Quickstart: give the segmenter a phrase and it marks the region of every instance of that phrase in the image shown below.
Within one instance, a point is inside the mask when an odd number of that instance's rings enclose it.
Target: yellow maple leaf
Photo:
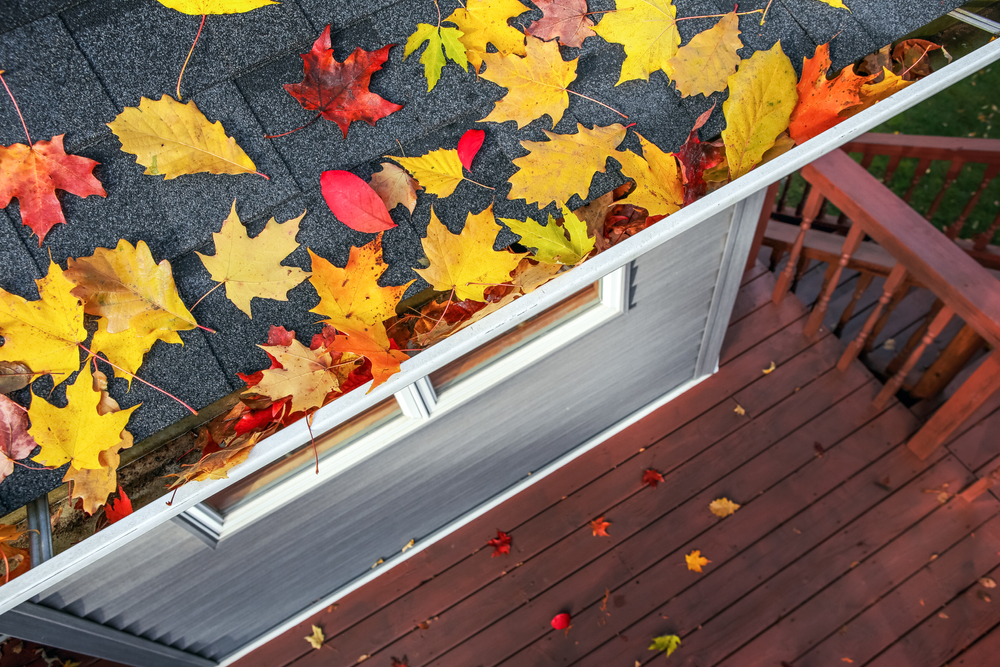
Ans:
[[[320,626],[312,625],[312,634],[305,637],[306,641],[311,645],[313,649],[320,649],[325,641],[325,636]]]
[[[184,104],[165,94],[158,100],[142,98],[138,107],[127,107],[108,125],[122,144],[122,151],[135,155],[139,164],[146,167],[145,174],[164,175],[167,180],[183,175],[204,172],[219,174],[257,173],[255,165],[233,138],[227,136],[221,122],[211,123],[192,101]]]
[[[500,122],[515,120],[519,129],[546,114],[552,119],[553,126],[560,121],[569,103],[567,87],[576,77],[577,60],[563,61],[557,41],[545,42],[537,38],[528,36],[525,57],[486,53],[483,58],[487,67],[482,77],[508,89],[508,93],[496,103],[494,108],[481,122]]]
[[[629,151],[613,154],[621,164],[622,174],[636,182],[636,188],[621,202],[647,209],[648,215],[668,215],[677,211],[683,203],[683,193],[682,174],[674,155],[663,151],[653,143],[639,135],[643,153],[641,157]]]
[[[122,238],[114,250],[98,247],[91,257],[69,259],[66,275],[76,286],[71,293],[83,300],[85,313],[107,317],[107,333],[114,334],[131,329],[136,336],[143,337],[156,330],[173,331],[194,329],[197,324],[177,292],[169,262],[164,260],[157,264],[145,242],[141,241],[134,247]]]
[[[189,15],[222,14],[243,13],[264,6],[278,3],[273,0],[157,0],[163,5],[167,7]]]
[[[251,299],[256,298],[267,298],[287,302],[287,292],[307,278],[309,273],[296,267],[282,266],[281,262],[300,245],[295,239],[299,229],[299,224],[306,212],[282,224],[278,224],[273,217],[259,234],[251,239],[237,214],[234,200],[231,212],[224,222],[221,231],[213,234],[215,245],[215,254],[211,256],[196,253],[210,274],[213,280],[225,285],[226,295],[246,316],[251,317]]]
[[[731,178],[735,179],[748,172],[761,161],[764,154],[774,144],[777,137],[788,128],[791,114],[798,100],[797,77],[789,59],[784,53],[779,40],[769,51],[758,51],[749,59],[742,62],[738,71],[729,78],[729,97],[723,105],[726,127],[722,132]]]
[[[845,9],[849,11],[851,10],[844,4],[843,0],[818,0],[832,7],[837,8]]]
[[[666,69],[670,60],[677,53],[681,39],[676,24],[676,9],[670,0],[616,0],[616,11],[605,14],[601,21],[592,29],[607,41],[623,44],[626,56],[617,85],[635,79],[647,80],[653,71]]]
[[[907,87],[916,81],[907,81],[887,68],[883,67],[883,77],[882,81],[862,85],[860,91],[861,104],[843,110],[840,115],[845,118],[850,117],[870,107],[879,101],[888,97],[894,93]]]
[[[432,209],[426,237],[422,242],[425,254],[431,263],[427,269],[415,269],[418,274],[430,283],[435,290],[446,292],[454,289],[457,301],[469,299],[485,302],[484,289],[492,284],[510,283],[511,273],[525,255],[492,249],[498,233],[503,228],[496,222],[491,205],[478,214],[469,213],[465,225],[460,234],[452,234],[440,221]]]
[[[70,496],[74,499],[80,499],[83,511],[93,516],[117,488],[117,469],[120,463],[120,452],[131,447],[133,443],[133,437],[126,429],[120,433],[121,440],[117,444],[100,452],[98,457],[101,467],[97,469],[81,469],[71,466],[67,471],[62,481],[70,483]],[[101,396],[97,411],[101,415],[120,411],[120,406],[107,394],[107,377],[98,371],[92,373],[94,391],[99,392]]]
[[[377,282],[386,269],[382,253],[382,233],[373,240],[364,246],[351,248],[348,262],[345,268],[339,268],[309,250],[313,272],[310,279],[320,298],[319,303],[310,311],[325,316],[323,321],[342,331],[365,332],[377,339],[385,334],[383,320],[396,315],[396,306],[412,281],[400,286],[381,287]]]
[[[550,213],[547,225],[543,225],[533,220],[522,221],[514,219],[501,219],[514,233],[521,236],[520,243],[527,247],[536,249],[533,256],[538,261],[550,264],[558,264],[575,265],[581,262],[595,247],[595,238],[588,236],[587,224],[563,206],[563,224],[558,223]]]
[[[159,329],[142,331],[127,330],[112,334],[107,331],[108,320],[104,318],[98,318],[98,329],[91,344],[91,349],[104,354],[110,362],[120,367],[130,374],[126,378],[130,385],[133,377],[138,371],[142,363],[145,353],[149,351],[157,340],[161,340],[169,344],[178,344],[183,345],[183,341],[176,331]]]
[[[735,12],[729,12],[715,26],[696,35],[671,58],[667,72],[676,85],[678,91],[685,97],[700,94],[707,96],[726,89],[728,77],[735,73],[740,60],[737,52],[743,45],[740,39],[739,20]]]
[[[276,359],[284,367],[267,369],[262,372],[262,380],[250,390],[275,400],[291,396],[291,413],[322,407],[328,394],[339,390],[340,384],[356,364],[357,358],[333,361],[331,354],[323,348],[312,350],[293,338],[289,346],[259,346]]]
[[[723,497],[713,500],[709,505],[710,511],[715,515],[721,518],[727,517],[732,514],[742,506]]]
[[[417,203],[417,191],[423,187],[403,169],[391,163],[383,162],[381,166],[381,171],[372,174],[370,185],[384,202],[386,207],[390,211],[398,205],[403,204],[412,215]]]
[[[578,132],[574,134],[557,134],[543,129],[549,140],[540,142],[522,141],[521,146],[529,151],[528,155],[514,159],[513,163],[519,170],[510,177],[511,189],[507,199],[525,199],[529,204],[537,203],[541,208],[553,202],[566,202],[575,194],[586,200],[595,172],[606,170],[607,158],[616,154],[615,148],[624,139],[626,130],[620,123],[604,127],[596,126],[591,130],[578,123]]]
[[[42,449],[32,460],[51,467],[57,467],[69,462],[77,469],[96,469],[102,467],[99,455],[102,451],[118,445],[132,413],[138,406],[102,415],[98,414],[98,407],[101,402],[101,393],[93,389],[94,380],[89,362],[73,384],[68,387],[66,396],[68,404],[65,408],[58,408],[40,398],[35,397],[28,412],[31,423],[29,432]]]
[[[685,556],[685,559],[688,569],[695,572],[701,573],[703,566],[712,562],[701,555],[700,550],[695,550]]]
[[[83,325],[83,305],[71,292],[73,285],[58,265],[50,261],[49,274],[35,282],[41,299],[30,301],[0,289],[0,332],[6,343],[0,347],[0,361],[25,363],[37,373],[57,372],[65,374],[55,379],[57,384],[66,378],[66,373],[75,372],[79,367],[80,358],[78,345],[86,339],[87,333]]]
[[[527,11],[527,7],[517,0],[467,0],[462,7],[457,8],[444,20],[456,24],[463,34],[459,39],[465,47],[467,57],[477,72],[480,70],[484,57],[487,53],[487,43],[492,44],[500,54],[507,55],[513,54],[524,55],[524,34],[508,24],[508,20]]]
[[[441,197],[447,197],[451,195],[459,183],[465,179],[462,164],[456,149],[437,149],[419,157],[406,157],[384,156],[397,162],[415,178],[419,185],[425,188],[426,192]]]

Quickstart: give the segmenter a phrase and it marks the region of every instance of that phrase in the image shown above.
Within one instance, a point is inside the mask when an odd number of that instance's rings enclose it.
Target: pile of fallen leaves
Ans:
[[[431,286],[417,299],[402,300],[411,285],[383,286],[382,233],[396,226],[388,211],[401,206],[412,215],[419,198],[447,198],[460,188],[495,187],[472,179],[476,157],[490,132],[470,128],[454,148],[443,147],[415,157],[388,156],[368,179],[343,171],[323,172],[319,185],[329,207],[341,223],[375,237],[352,251],[343,269],[309,249],[310,271],[282,264],[300,246],[296,239],[305,213],[282,223],[272,220],[252,239],[238,216],[238,201],[214,236],[215,254],[199,255],[207,273],[249,319],[255,299],[287,300],[287,292],[307,280],[320,299],[313,311],[326,327],[306,345],[277,325],[262,344],[271,366],[243,377],[247,389],[237,406],[198,431],[200,460],[176,477],[174,487],[189,481],[223,478],[260,440],[356,388],[383,384],[409,358],[692,202],[929,73],[927,54],[938,46],[915,39],[884,50],[831,78],[827,44],[804,62],[800,81],[780,42],[741,60],[740,17],[735,11],[714,17],[686,17],[715,23],[682,45],[672,0],[621,0],[596,23],[584,0],[538,1],[544,15],[523,32],[507,22],[530,9],[517,0],[471,0],[434,24],[418,24],[398,58],[420,53],[429,91],[447,67],[459,67],[508,90],[481,122],[556,125],[567,109],[577,75],[578,58],[564,60],[559,46],[579,47],[587,37],[622,44],[626,55],[619,83],[665,72],[681,97],[726,93],[722,136],[706,142],[699,135],[716,105],[697,118],[685,142],[673,152],[648,140],[634,124],[617,123],[561,133],[545,130],[546,140],[520,142],[526,154],[515,159],[508,197],[559,212],[528,220],[496,219],[492,207],[467,213],[461,233],[455,235],[432,208],[423,247],[428,264],[415,272]],[[44,375],[67,385],[65,408],[35,396],[25,408],[0,394],[0,480],[25,458],[49,468],[70,464],[64,479],[81,509],[93,515],[118,488],[116,474],[120,451],[133,445],[127,422],[139,406],[123,409],[107,393],[107,377],[98,364],[138,383],[144,357],[154,343],[183,344],[179,332],[201,327],[176,291],[170,263],[156,260],[145,243],[121,240],[116,247],[50,265],[34,301],[0,290],[0,389],[7,394]],[[180,76],[176,91],[125,109],[107,124],[146,174],[171,179],[197,173],[264,176],[219,121],[210,121],[192,101],[182,102]],[[33,143],[26,127],[27,143],[0,147],[0,207],[19,199],[21,220],[42,242],[55,225],[67,224],[55,191],[86,197],[107,195],[93,172],[98,162],[64,152],[62,135]],[[370,91],[370,79],[391,56],[392,44],[336,59],[327,26],[303,58],[304,80],[284,87],[303,108],[337,124],[345,137],[353,121],[375,123],[403,107]],[[269,1],[160,0],[170,8],[197,15],[246,11]],[[574,195],[586,199],[595,174],[608,170],[611,157],[627,183],[573,212],[565,206]],[[515,247],[496,250],[493,245],[504,226],[521,238]],[[104,510],[110,522],[132,509],[122,489],[117,504]],[[619,148],[630,132],[636,135],[638,151]],[[10,576],[23,566],[4,551]]]

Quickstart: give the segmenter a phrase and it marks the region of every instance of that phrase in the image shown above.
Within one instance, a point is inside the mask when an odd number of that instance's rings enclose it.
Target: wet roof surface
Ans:
[[[156,260],[170,260],[181,297],[192,305],[215,284],[193,252],[214,253],[212,233],[218,231],[234,200],[251,236],[259,232],[271,216],[281,222],[308,211],[301,225],[300,248],[284,263],[308,268],[307,248],[343,267],[351,247],[366,243],[372,236],[350,230],[334,218],[319,193],[319,176],[326,169],[347,169],[367,179],[385,154],[419,155],[439,147],[454,148],[464,130],[484,128],[487,139],[473,166],[471,178],[497,188],[495,192],[464,183],[446,200],[423,195],[412,217],[400,206],[391,214],[399,226],[385,233],[386,285],[413,280],[432,203],[443,223],[458,232],[468,211],[480,211],[493,200],[497,217],[540,218],[537,208],[505,199],[514,158],[524,154],[519,141],[542,140],[552,121],[546,116],[518,131],[514,122],[479,124],[505,90],[449,63],[435,89],[429,93],[418,56],[403,61],[401,48],[418,23],[438,20],[432,0],[345,2],[341,0],[288,0],[244,14],[208,17],[198,45],[185,72],[182,92],[212,121],[219,120],[267,177],[200,174],[169,180],[145,175],[105,124],[141,98],[173,94],[176,79],[198,27],[199,18],[168,9],[154,0],[0,0],[0,68],[17,98],[34,141],[64,133],[66,151],[100,161],[95,173],[108,193],[107,198],[59,195],[68,223],[51,230],[43,246],[21,222],[17,202],[0,211],[0,287],[29,299],[37,298],[34,280],[47,273],[48,256],[65,267],[66,258],[92,255],[95,248],[145,240]],[[259,345],[272,324],[296,330],[304,341],[318,330],[310,309],[319,301],[312,287],[305,282],[290,292],[288,302],[254,299],[252,320],[216,291],[193,311],[199,323],[218,332],[182,331],[183,346],[155,343],[138,374],[199,409],[243,386],[236,372],[251,372],[269,365]],[[816,0],[774,0],[762,27],[758,15],[741,16],[743,58],[780,40],[797,70],[818,44],[830,41],[835,69],[846,65],[962,4],[957,0],[866,0],[852,3],[852,12],[834,9]],[[383,69],[372,77],[371,90],[405,107],[372,126],[354,122],[345,139],[336,125],[323,119],[290,136],[270,140],[263,137],[298,127],[312,118],[281,86],[302,80],[301,56],[329,23],[336,57],[341,61],[356,47],[371,50],[396,43]],[[591,36],[581,49],[563,48],[564,58],[580,57],[574,90],[608,103],[628,115],[646,137],[665,150],[679,149],[697,116],[724,98],[724,93],[681,99],[662,72],[615,87],[624,57],[623,47]],[[188,414],[181,406],[143,385],[115,379],[111,393],[125,408],[141,402],[128,427],[139,442]],[[57,486],[65,470],[33,471],[19,467],[0,487],[0,515]],[[590,127],[620,122],[619,115],[573,95],[556,132],[573,133],[578,122]],[[23,132],[10,100],[0,98],[0,145],[24,142]],[[731,12],[733,4],[719,0],[675,0],[679,17]],[[623,181],[615,166],[594,178],[590,195],[597,197]],[[58,403],[66,391],[46,377],[33,383],[33,393]],[[679,22],[683,41],[712,25],[711,19]],[[715,136],[724,127],[720,103],[701,134]],[[523,26],[542,14],[528,6],[513,23]],[[590,11],[613,9],[613,0],[590,0]],[[455,0],[441,0],[444,16],[460,4]],[[763,0],[739,4],[743,12],[768,4]],[[517,238],[500,236],[498,247]],[[28,389],[14,395],[24,403]],[[427,286],[418,278],[414,292]]]

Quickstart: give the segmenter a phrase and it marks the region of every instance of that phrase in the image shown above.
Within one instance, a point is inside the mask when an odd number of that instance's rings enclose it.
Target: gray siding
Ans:
[[[655,399],[693,378],[730,226],[731,209],[701,223],[635,261],[633,308],[511,379],[427,425],[415,435],[383,451],[222,542],[214,551],[175,523],[168,522],[71,577],[43,597],[40,603],[146,638],[220,660],[310,604],[366,573],[375,560],[392,556],[411,538],[421,540]]]

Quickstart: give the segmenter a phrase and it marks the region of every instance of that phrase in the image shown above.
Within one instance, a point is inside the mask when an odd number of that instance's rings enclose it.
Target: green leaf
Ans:
[[[651,651],[666,651],[667,658],[681,645],[681,640],[679,636],[675,635],[664,635],[653,639],[653,642],[649,649]]]
[[[428,24],[420,23],[415,32],[408,38],[404,51],[404,60],[426,42],[427,46],[420,58],[420,62],[424,64],[426,78],[428,82],[428,91],[432,90],[440,78],[442,70],[448,59],[454,61],[465,69],[468,64],[465,47],[460,40],[464,33],[456,28],[447,27],[441,28]]]
[[[594,248],[595,239],[589,237],[586,224],[564,206],[563,211],[563,222],[560,226],[550,214],[548,224],[544,226],[534,220],[522,221],[514,219],[502,219],[503,223],[521,237],[521,243],[527,247],[535,248],[534,258],[539,261],[552,264],[575,265],[582,261]]]

